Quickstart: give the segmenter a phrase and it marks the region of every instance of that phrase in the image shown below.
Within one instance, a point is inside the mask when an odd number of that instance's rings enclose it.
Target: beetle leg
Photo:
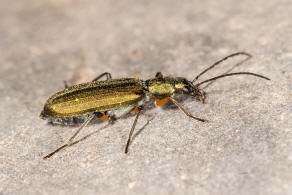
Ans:
[[[136,107],[130,112],[133,114],[138,114],[139,112],[140,111],[138,107]]]
[[[105,76],[106,76],[106,80],[111,80],[112,78],[111,74],[107,72],[103,73],[91,81],[96,81],[100,79]]]
[[[203,122],[208,122],[208,120],[204,119],[202,119],[195,117],[185,110],[173,97],[169,97],[170,100],[182,111],[185,115],[189,117],[197,120]]]
[[[101,120],[106,121],[110,120],[110,117],[106,114],[108,113],[97,112],[93,113],[95,114],[95,116]]]
[[[129,146],[132,139],[132,136],[136,125],[142,109],[142,107],[137,107],[136,106],[136,108],[134,108],[135,111],[136,109],[137,108],[137,113],[137,114],[134,121],[129,134],[125,150],[125,154],[129,153],[128,152]]]
[[[67,143],[57,149],[51,153],[47,155],[44,157],[43,158],[44,160],[49,158],[58,152],[72,145],[74,139],[86,125],[88,125],[89,122],[93,119],[95,115],[94,116],[93,114],[89,116],[83,124],[82,122],[82,124],[74,134],[67,142]]]
[[[164,105],[169,101],[169,97],[166,97],[161,99],[157,98],[154,98],[155,104],[155,105],[160,107]]]
[[[91,81],[96,81],[100,79],[105,76],[106,76],[106,80],[111,80],[112,78],[111,74],[107,72],[103,73]],[[64,81],[64,85],[65,89],[69,87],[69,86],[67,82],[68,81]]]
[[[163,78],[163,74],[161,72],[157,72],[155,76],[157,78]]]
[[[65,89],[69,87],[68,83],[66,83],[68,82],[64,80],[63,83],[64,81],[64,85]]]

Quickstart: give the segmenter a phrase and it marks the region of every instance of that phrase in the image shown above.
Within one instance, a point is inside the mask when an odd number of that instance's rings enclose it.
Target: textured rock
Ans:
[[[34,0],[20,1],[16,3],[6,0],[1,0],[0,6],[0,194],[144,194],[292,194],[292,84],[292,48],[291,33],[292,4],[290,0],[268,1],[261,0],[234,1],[230,0],[214,1],[176,1],[172,0],[142,1],[130,1],[48,0],[44,1]],[[152,108],[146,112],[149,116],[143,114],[138,122],[137,131],[154,115],[154,118],[136,137],[131,145],[129,156],[123,153],[127,137],[134,117],[129,117],[119,120],[112,126],[45,161],[41,158],[64,143],[75,131],[77,127],[52,126],[41,120],[38,116],[47,97],[64,87],[63,81],[67,80],[71,84],[89,81],[97,75],[104,72],[111,72],[114,77],[140,77],[145,79],[153,77],[158,70],[166,75],[181,76],[191,79],[206,67],[222,57],[237,51],[247,51],[255,57],[237,67],[234,71],[249,71],[266,75],[273,80],[267,81],[249,76],[240,76],[223,79],[209,86],[205,89],[208,94],[207,104],[202,104],[190,98],[179,98],[186,109],[196,116],[208,119],[209,123],[205,124],[186,118],[180,111],[170,104],[162,109]],[[244,58],[237,57],[227,61],[217,68],[204,75],[204,79],[223,73]],[[80,136],[84,136],[101,128],[104,124],[98,122],[88,126]]]

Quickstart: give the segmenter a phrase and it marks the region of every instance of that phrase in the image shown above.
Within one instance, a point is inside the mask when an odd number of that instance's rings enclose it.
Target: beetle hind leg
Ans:
[[[90,115],[86,120],[77,130],[70,138],[67,142],[67,143],[57,149],[44,157],[43,158],[44,160],[49,158],[60,151],[71,146],[75,137],[79,134],[82,129],[89,124],[89,123],[94,117],[94,115]]]
[[[91,81],[97,81],[101,79],[102,77],[106,76],[106,80],[111,80],[112,78],[111,73],[105,72],[101,74]]]
[[[104,113],[100,112],[96,112],[94,113],[96,117],[103,121],[107,121],[110,120],[110,116],[105,112]]]
[[[163,78],[163,74],[161,72],[157,72],[155,76],[157,78]]]
[[[97,81],[101,79],[102,77],[106,76],[106,80],[111,80],[112,78],[111,73],[106,72],[104,73],[103,73],[98,76],[94,79],[93,78],[92,83],[93,81]],[[64,80],[63,83],[64,81],[64,85],[65,89],[71,86],[68,85],[68,82]]]

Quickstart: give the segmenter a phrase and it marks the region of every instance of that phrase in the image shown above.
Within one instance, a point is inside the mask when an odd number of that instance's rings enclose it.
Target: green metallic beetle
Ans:
[[[196,84],[193,83],[202,75],[222,62],[231,57],[239,55],[244,55],[250,58],[250,54],[243,52],[239,52],[230,55],[218,61],[203,71],[192,81],[182,77],[164,77],[159,71],[154,78],[146,81],[134,78],[130,78],[112,79],[111,73],[103,73],[91,82],[75,85],[58,92],[50,97],[46,102],[43,110],[40,115],[40,118],[45,119],[52,123],[67,124],[83,122],[82,124],[73,136],[69,140],[66,144],[44,157],[46,159],[63,149],[72,145],[74,139],[81,130],[84,127],[95,117],[105,120],[113,121],[131,112],[137,115],[136,116],[129,135],[125,149],[125,153],[128,153],[129,146],[135,127],[144,104],[151,100],[155,101],[156,106],[162,106],[169,101],[173,102],[186,116],[205,123],[207,120],[195,117],[189,113],[174,99],[173,95],[177,93],[189,95],[204,103],[207,94],[198,86],[223,77],[246,74],[269,80],[271,79],[261,75],[249,72],[242,72],[228,73],[220,75]],[[98,80],[105,76],[107,79],[103,81]]]

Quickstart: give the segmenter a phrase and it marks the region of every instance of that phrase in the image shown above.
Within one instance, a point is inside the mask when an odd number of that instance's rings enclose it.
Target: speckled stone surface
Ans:
[[[230,0],[211,1],[169,0],[144,1],[124,0],[119,1],[61,0],[36,0],[16,1],[0,0],[0,194],[184,194],[292,194],[292,21],[292,2],[288,0],[269,1],[261,0],[234,1]],[[85,82],[104,72],[111,72],[114,77],[137,77],[145,79],[153,77],[158,70],[169,76],[183,76],[191,80],[206,67],[222,57],[237,51],[245,51],[251,53],[254,57],[232,71],[249,71],[262,74],[273,79],[269,81],[249,76],[240,76],[223,79],[209,86],[205,90],[208,94],[207,104],[202,104],[191,98],[178,98],[183,106],[195,116],[208,119],[210,123],[201,123],[187,118],[171,104],[162,109],[153,107],[145,112],[138,121],[137,130],[141,129],[150,118],[155,117],[134,139],[127,156],[123,152],[134,116],[118,120],[115,124],[45,161],[41,158],[63,144],[75,131],[76,127],[53,126],[38,118],[44,103],[49,96],[64,87],[63,80],[67,81],[71,84]],[[244,58],[237,57],[227,61],[204,76],[203,79],[222,74]],[[80,137],[96,131],[106,123],[95,122],[84,129]]]

